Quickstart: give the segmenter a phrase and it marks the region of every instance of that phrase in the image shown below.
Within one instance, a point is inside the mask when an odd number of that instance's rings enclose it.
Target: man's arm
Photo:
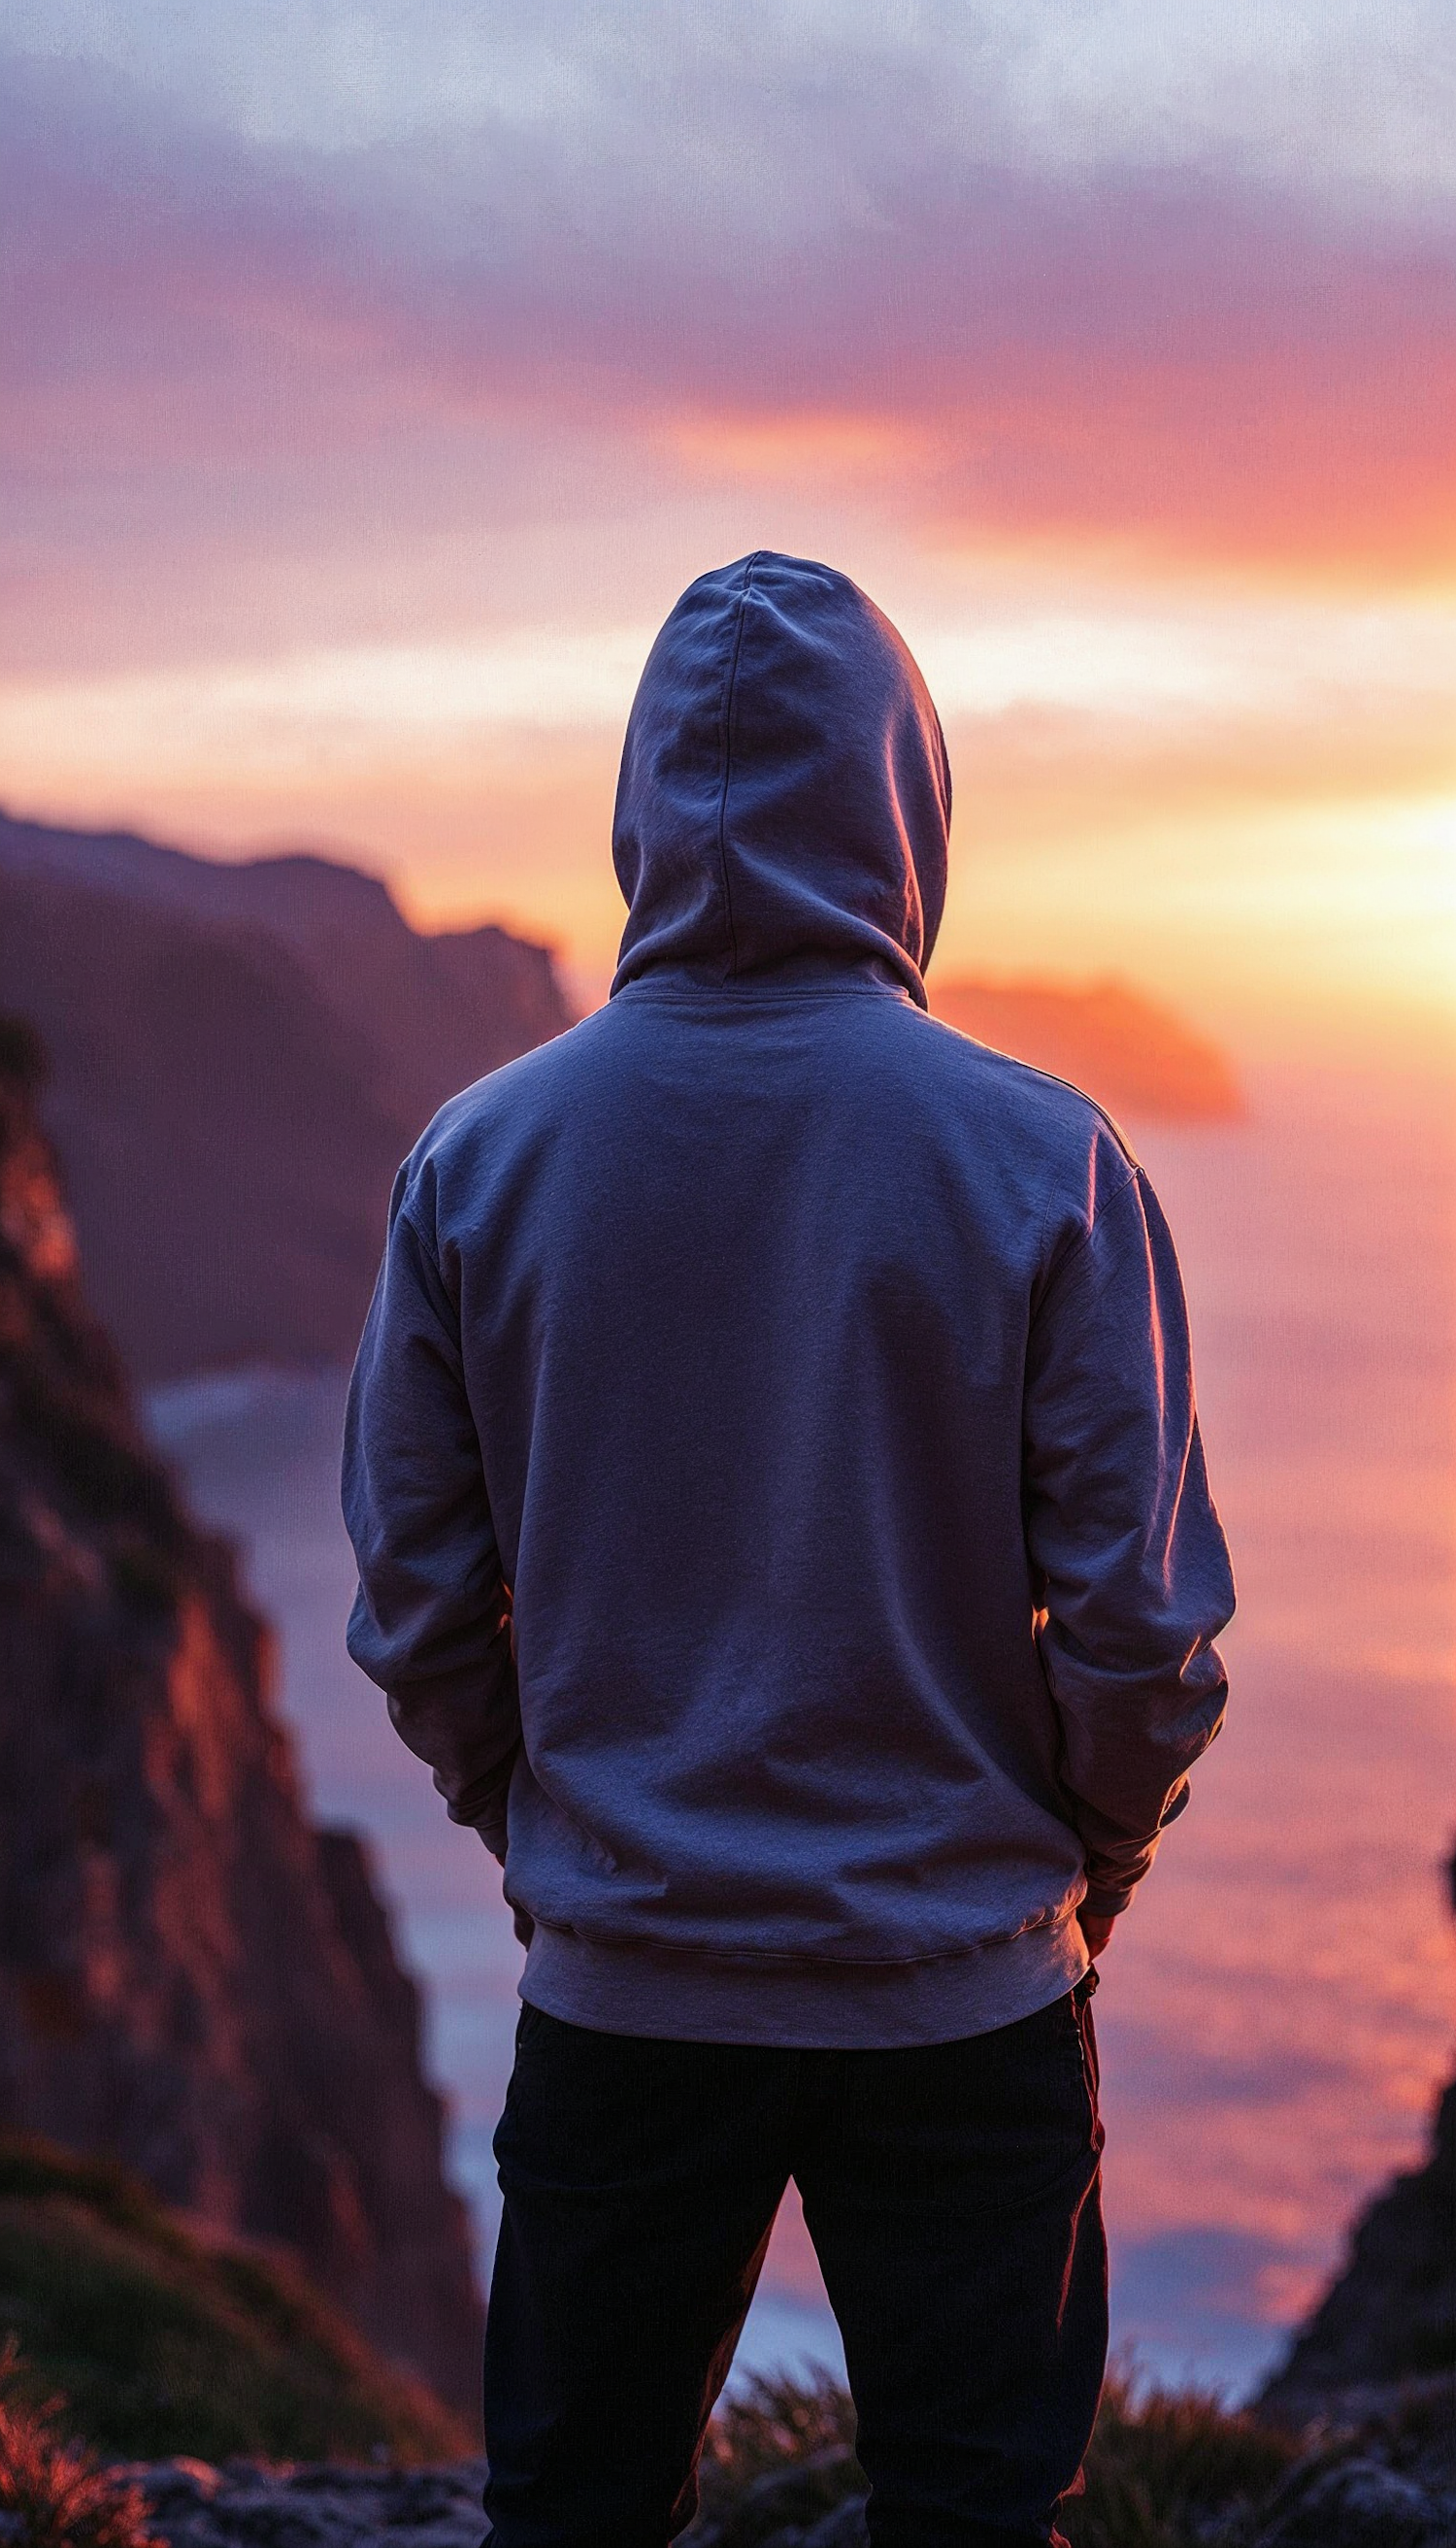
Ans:
[[[1233,1588],[1224,1536],[1210,1497],[1195,1410],[1186,1312],[1173,1243],[1147,1181],[1118,1160],[1118,1181],[1054,1263],[1034,1317],[1029,1351],[1024,1445],[1028,1541],[1039,1602],[1037,1641],[1062,1732],[1061,1774],[1072,1819],[1087,1852],[1086,1927],[1104,1935],[1151,1865],[1159,1834],[1187,1801],[1187,1771],[1219,1730],[1228,1691],[1223,1665],[1212,1640],[1233,1612]]]
[[[346,1634],[350,1655],[386,1692],[392,1721],[408,1747],[430,1766],[453,1820],[475,1826],[494,1855],[505,1855],[505,1796],[520,1732],[508,1598],[492,1521],[479,1443],[464,1385],[457,1315],[428,1244],[410,1218],[403,1169],[392,1202],[388,1243],[351,1382],[345,1429],[342,1506],[359,1567],[359,1590]]]

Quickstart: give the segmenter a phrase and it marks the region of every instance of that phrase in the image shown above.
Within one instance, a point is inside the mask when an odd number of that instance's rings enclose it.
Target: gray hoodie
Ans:
[[[361,1575],[348,1642],[450,1805],[499,1854],[528,1951],[523,1996],[563,2020],[607,2031],[787,2046],[889,2046],[947,2040],[1013,2021],[1059,1995],[1086,1967],[1076,1908],[1123,1909],[1222,1717],[1226,1680],[1212,1640],[1233,1607],[1227,1551],[1205,1480],[1178,1265],[1156,1199],[1117,1128],[1085,1097],[930,1020],[922,980],[944,899],[951,781],[936,713],[902,640],[849,580],[813,564],[760,553],[690,587],[653,647],[627,731],[613,845],[630,918],[608,1006],[447,1105],[402,1170],[349,1406],[343,1501]]]

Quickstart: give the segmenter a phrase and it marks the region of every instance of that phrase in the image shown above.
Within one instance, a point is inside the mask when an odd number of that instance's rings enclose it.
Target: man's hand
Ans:
[[[1116,1923],[1116,1915],[1094,1915],[1080,1909],[1077,1916],[1089,1956],[1094,1962],[1104,1953],[1111,1939]]]

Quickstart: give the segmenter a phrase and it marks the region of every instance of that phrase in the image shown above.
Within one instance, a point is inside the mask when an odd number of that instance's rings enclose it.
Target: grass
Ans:
[[[232,2242],[214,2242],[167,2211],[119,2167],[76,2159],[37,2139],[0,2140],[0,2536],[30,2548],[148,2548],[139,2505],[81,2453],[81,2441],[103,2458],[445,2460],[470,2455],[474,2437],[414,2385],[386,2367],[286,2259]],[[1145,2390],[1110,2382],[1086,2464],[1084,2491],[1064,2504],[1061,2521],[1072,2548],[1230,2548],[1256,2535],[1259,2513],[1312,2440],[1278,2432],[1202,2396]],[[847,2394],[826,2379],[756,2381],[724,2400],[703,2452],[696,2548],[760,2548],[787,2526],[810,2524],[864,2488],[855,2455],[855,2414]],[[1380,2456],[1419,2474],[1427,2457],[1448,2461],[1450,2405],[1444,2382],[1416,2383],[1383,2418]],[[1366,2447],[1359,2434],[1329,2433],[1330,2458]]]
[[[1207,2532],[1212,2516],[1228,2517],[1266,2499],[1298,2455],[1299,2443],[1198,2394],[1173,2394],[1152,2390],[1140,2397],[1115,2379],[1105,2393],[1085,2470],[1085,2493],[1067,2502],[1060,2519],[1072,2548],[1191,2548]]]
[[[756,2378],[723,2398],[710,2425],[699,2468],[700,2511],[687,2541],[710,2537],[730,2548],[749,2548],[788,2522],[814,2520],[852,2493],[864,2493],[864,2481],[853,2454],[857,2416],[848,2395],[825,2376],[812,2383]]]
[[[28,2403],[23,2393],[25,2375],[13,2337],[0,2346],[0,2519],[5,2535],[21,2548],[160,2548],[149,2530],[140,2494],[136,2487],[97,2466],[89,2453],[60,2435],[61,2401],[53,2399]]]
[[[0,2140],[0,2329],[17,2339],[26,2361],[19,2392],[33,2405],[61,2392],[63,2431],[112,2457],[367,2459],[379,2450],[407,2463],[465,2456],[473,2446],[471,2434],[416,2384],[387,2366],[284,2257],[229,2241],[215,2243],[173,2217],[118,2167],[75,2159],[40,2140]]]
[[[1135,2394],[1125,2383],[1109,2383],[1086,2466],[1084,2492],[1064,2504],[1060,2522],[1073,2548],[1199,2548],[1216,2522],[1223,2527],[1268,2497],[1298,2454],[1299,2444],[1198,2395]],[[718,2548],[754,2548],[786,2521],[814,2519],[865,2486],[854,2456],[855,2416],[848,2395],[826,2378],[812,2384],[758,2380],[726,2401],[716,2416],[702,2460],[702,2511],[688,2539]],[[795,2469],[803,2475],[803,2488],[790,2487]]]

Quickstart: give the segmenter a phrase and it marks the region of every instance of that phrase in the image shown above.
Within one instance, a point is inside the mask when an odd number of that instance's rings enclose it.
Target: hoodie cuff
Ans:
[[[1105,1882],[1089,1882],[1077,1911],[1098,1919],[1119,1917],[1129,1908],[1135,1888],[1133,1884]]]
[[[514,1764],[519,1752],[518,1739],[502,1759],[499,1759],[486,1774],[458,1786],[453,1796],[447,1798],[447,1810],[453,1822],[477,1830],[490,1853],[503,1862],[506,1845],[508,1792]],[[435,1784],[442,1786],[437,1773]]]

